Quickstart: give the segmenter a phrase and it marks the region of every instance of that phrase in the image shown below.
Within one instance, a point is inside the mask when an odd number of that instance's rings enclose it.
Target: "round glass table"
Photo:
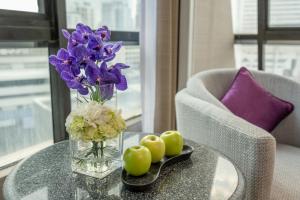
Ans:
[[[160,177],[150,189],[143,192],[133,192],[126,189],[121,182],[121,168],[115,171],[103,179],[99,179],[75,173],[72,172],[68,141],[59,142],[39,152],[24,160],[17,165],[6,179],[3,188],[4,198],[7,200],[68,200],[112,199],[128,199],[132,200],[163,199],[210,199],[214,200],[231,199],[243,199],[244,195],[244,178],[238,169],[226,157],[215,151],[205,146],[186,140],[185,143],[194,147],[194,151],[189,159],[166,167],[162,171]],[[124,145],[124,149],[130,146],[138,144],[139,140],[146,134],[138,133],[124,133],[123,137]]]

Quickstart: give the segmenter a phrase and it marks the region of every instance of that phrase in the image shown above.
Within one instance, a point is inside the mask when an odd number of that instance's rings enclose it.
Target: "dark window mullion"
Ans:
[[[51,93],[52,105],[53,127],[53,132],[54,142],[58,142],[68,138],[65,128],[65,120],[68,114],[70,113],[71,109],[70,90],[66,87],[65,83],[61,79],[55,69],[50,65],[50,73]],[[63,37],[61,30],[62,28],[66,28],[66,19],[65,0],[50,0],[45,2],[45,13],[49,16],[51,23],[55,28],[51,31],[52,38],[52,42],[49,43],[49,55],[56,53],[60,47],[66,47],[66,41]]]
[[[121,31],[112,31],[111,37],[111,41],[122,41],[126,43],[126,42],[131,44],[134,45],[139,45],[139,32],[135,32]]]
[[[40,13],[34,13],[21,11],[17,11],[0,9],[0,40],[3,41],[49,41],[51,38],[50,32],[52,28],[49,19],[47,15]]]
[[[239,40],[257,40],[258,38],[259,37],[255,34],[236,34],[235,33],[234,38],[236,41]]]
[[[265,34],[265,39],[268,40],[300,40],[300,29],[299,31],[293,30],[295,31],[291,31],[285,30],[287,31],[279,30],[267,30]]]
[[[29,12],[23,11],[8,10],[4,9],[0,9],[0,19],[4,18],[8,18],[13,20],[14,19],[20,19],[37,20],[47,20],[48,18],[48,16],[46,14],[42,13]],[[0,25],[1,23],[2,20],[0,20]]]
[[[0,26],[1,31],[0,32],[0,40],[3,41],[50,41],[51,39],[51,33],[50,35],[51,28],[45,27],[47,28],[34,28],[14,27],[2,27]]]
[[[271,31],[286,32],[292,32],[290,33],[295,32],[300,32],[300,27],[268,27],[268,29],[266,30]]]
[[[259,0],[258,3],[258,18],[257,16],[258,22],[258,38],[257,42],[258,46],[258,69],[260,70],[264,70],[265,67],[263,66],[265,65],[264,61],[264,57],[265,51],[264,53],[265,35],[265,31],[267,30],[268,24],[268,0]]]

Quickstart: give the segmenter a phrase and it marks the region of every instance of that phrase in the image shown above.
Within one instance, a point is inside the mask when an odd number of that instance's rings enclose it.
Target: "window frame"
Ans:
[[[257,12],[258,34],[234,34],[235,43],[238,44],[253,43],[253,41],[257,41],[258,53],[258,70],[265,70],[265,65],[264,58],[265,52],[264,45],[269,41],[280,41],[284,40],[289,41],[296,40],[300,40],[300,27],[269,27],[269,10],[270,0],[257,0]]]
[[[67,29],[67,21],[66,17],[67,13],[66,8],[66,0],[38,0],[39,12],[37,13],[32,12],[8,10],[0,9],[0,29],[1,27],[0,36],[0,42],[21,42],[31,41],[36,42],[36,47],[48,47],[49,55],[56,54],[59,48],[67,46],[67,41],[63,36],[61,30],[64,28],[70,31],[73,29]],[[65,129],[65,120],[71,110],[71,98],[69,89],[61,79],[53,67],[49,66],[50,85],[51,95],[52,118],[53,126],[53,135],[54,143],[67,139],[69,139]],[[129,31],[112,31],[111,41],[123,41],[125,45],[139,45],[139,32]]]

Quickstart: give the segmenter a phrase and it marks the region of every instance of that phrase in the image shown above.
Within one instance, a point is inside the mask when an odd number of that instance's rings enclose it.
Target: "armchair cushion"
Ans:
[[[277,97],[273,95],[262,87],[255,79],[251,73],[243,66],[238,72],[233,81],[232,84],[221,100],[224,105],[232,112],[236,115],[246,120],[251,123],[264,129],[269,132],[270,132],[287,116],[292,112],[294,107],[292,103],[288,102]]]

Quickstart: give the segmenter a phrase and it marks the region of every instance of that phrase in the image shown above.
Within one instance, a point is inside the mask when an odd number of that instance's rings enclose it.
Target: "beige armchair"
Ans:
[[[246,199],[251,200],[266,200],[270,199],[287,200],[300,199],[300,94],[300,85],[298,82],[276,75],[263,72],[252,71],[257,81],[261,84],[274,95],[291,102],[295,105],[294,112],[281,122],[271,134],[260,128],[232,114],[219,100],[229,87],[237,71],[233,69],[222,69],[220,70],[211,70],[197,74],[188,81],[187,88],[179,92],[176,96],[176,112],[178,129],[185,137],[200,143],[206,144],[223,153],[227,156],[232,159],[242,172],[246,180]]]

